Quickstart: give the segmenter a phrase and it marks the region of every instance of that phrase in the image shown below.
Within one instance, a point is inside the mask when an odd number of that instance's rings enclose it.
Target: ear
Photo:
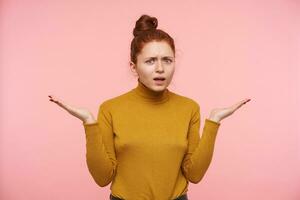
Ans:
[[[131,60],[130,62],[129,65],[130,63],[130,68],[132,72],[135,76],[138,76],[137,69],[136,70],[136,66]]]

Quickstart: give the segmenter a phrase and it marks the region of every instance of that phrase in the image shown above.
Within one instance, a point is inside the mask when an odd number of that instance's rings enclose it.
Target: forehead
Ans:
[[[149,56],[153,57],[160,56],[173,56],[173,52],[170,46],[167,42],[163,41],[153,41],[145,44],[141,52],[141,56],[143,57],[147,57]]]

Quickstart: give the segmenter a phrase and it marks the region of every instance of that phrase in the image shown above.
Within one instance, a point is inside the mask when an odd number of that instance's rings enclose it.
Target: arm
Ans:
[[[208,168],[212,159],[215,141],[218,130],[220,123],[207,118],[206,117],[201,140],[199,136],[200,120],[200,108],[198,104],[196,104],[196,107],[193,112],[191,120],[189,125],[188,138],[188,150],[183,160],[182,165],[182,170],[184,175],[190,182],[194,183],[198,183],[202,179]]]
[[[116,172],[117,162],[115,154],[113,137],[112,120],[111,115],[105,106],[102,103],[99,107],[98,117],[96,122],[92,123],[83,122],[84,127],[86,136],[86,160],[89,171],[95,181],[100,187],[104,187],[110,183],[114,177]]]

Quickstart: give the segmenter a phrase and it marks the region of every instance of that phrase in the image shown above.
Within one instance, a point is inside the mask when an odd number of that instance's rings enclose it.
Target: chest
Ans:
[[[164,110],[154,109],[134,108],[136,109],[126,109],[115,113],[113,117],[114,139],[116,149],[116,153],[128,150],[129,151],[133,151],[143,149],[154,149],[168,152],[173,151],[185,151],[187,147],[187,137],[190,119],[190,113],[186,109],[182,108]]]

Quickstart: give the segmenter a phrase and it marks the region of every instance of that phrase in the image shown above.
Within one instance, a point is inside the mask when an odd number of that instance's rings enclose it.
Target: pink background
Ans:
[[[137,82],[129,68],[129,49],[135,22],[143,13],[158,17],[158,27],[169,33],[175,39],[177,62],[175,75],[168,89],[175,92],[195,99],[201,106],[201,134],[203,126],[203,121],[214,107],[227,107],[247,97],[253,99],[232,115],[222,121],[217,137],[213,160],[203,180],[198,184],[190,184],[188,193],[190,200],[241,200],[300,200],[300,138],[299,134],[300,112],[300,70],[300,2],[295,0],[284,0],[204,1],[90,1],[28,1],[1,0],[0,63],[1,110],[0,167],[0,199],[7,200],[58,200],[71,199],[108,200],[109,187],[100,188],[93,180],[88,171],[85,159],[85,137],[82,122],[48,100],[48,95],[53,94],[73,105],[89,108],[96,116],[99,104],[104,100],[126,92],[136,86]]]

